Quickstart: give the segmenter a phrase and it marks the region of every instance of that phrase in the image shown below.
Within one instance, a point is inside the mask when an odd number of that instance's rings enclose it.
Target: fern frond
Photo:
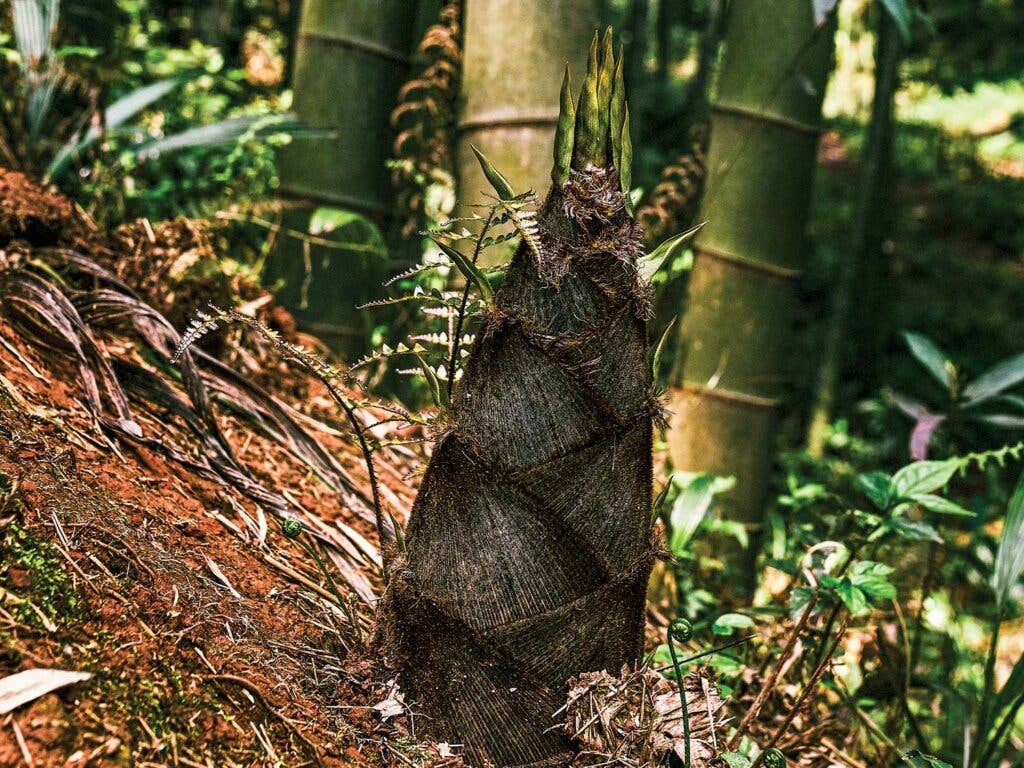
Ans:
[[[216,314],[210,314],[201,310],[197,310],[194,318],[190,323],[173,354],[171,362],[176,364],[189,348],[211,332],[218,330],[221,319],[220,310],[214,307]]]
[[[425,352],[425,348],[418,344],[416,344],[411,348],[401,341],[395,348],[391,348],[388,344],[384,344],[377,350],[361,358],[350,366],[350,370],[355,370],[375,362],[400,355],[417,354]]]
[[[537,213],[535,209],[527,206],[535,200],[531,192],[509,201],[500,201],[500,205],[508,215],[516,231],[532,252],[536,259],[540,259],[541,255],[540,233],[537,218]]]
[[[407,279],[431,270],[441,268],[450,268],[453,266],[447,258],[438,257],[436,261],[428,263],[424,262],[416,264],[390,278],[382,284],[384,287],[388,287],[404,279]]]

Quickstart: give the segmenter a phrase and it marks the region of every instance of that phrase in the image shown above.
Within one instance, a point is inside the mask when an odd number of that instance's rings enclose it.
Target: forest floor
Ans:
[[[285,446],[224,407],[216,409],[218,421],[238,460],[265,486],[285,493],[303,521],[321,520],[342,601],[338,600],[307,548],[282,534],[280,520],[220,479],[169,458],[157,444],[174,444],[186,456],[196,453],[187,431],[166,412],[137,402],[134,415],[146,440],[115,442],[101,431],[84,397],[78,370],[67,357],[0,321],[0,678],[29,668],[86,671],[93,678],[42,696],[0,718],[0,765],[91,766],[372,765],[414,760],[415,764],[460,764],[416,743],[395,713],[404,715],[381,674],[363,654],[381,578],[375,531],[364,500],[369,493],[365,466],[351,438],[333,428],[325,390],[298,381],[285,366],[263,380],[283,398],[302,393],[307,428],[336,459],[353,483],[350,496],[331,491]],[[67,245],[99,253],[96,236],[65,238],[68,222],[82,222],[66,201],[19,188],[19,176],[0,173],[0,255],[7,241]],[[415,492],[419,452],[405,447],[378,452],[376,464],[390,508],[403,520]],[[153,264],[138,264],[139,248],[120,251],[142,294],[153,276]],[[131,339],[106,336],[99,342],[111,356],[144,358]],[[180,259],[187,249],[167,247],[162,264]],[[183,242],[191,238],[186,225],[178,222],[174,231]],[[161,243],[174,242],[173,233],[161,227]]]

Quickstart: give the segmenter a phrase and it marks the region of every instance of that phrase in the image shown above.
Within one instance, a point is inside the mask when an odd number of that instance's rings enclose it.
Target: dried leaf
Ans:
[[[50,692],[69,685],[91,679],[93,675],[87,672],[81,672],[52,669],[31,669],[10,675],[0,680],[0,715],[7,714],[22,705],[30,702]]]

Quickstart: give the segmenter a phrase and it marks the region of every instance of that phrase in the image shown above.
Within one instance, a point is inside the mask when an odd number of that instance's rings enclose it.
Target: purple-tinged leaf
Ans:
[[[910,437],[910,456],[916,461],[924,461],[927,457],[927,452],[930,441],[936,430],[945,420],[945,415],[928,413],[918,418]]]

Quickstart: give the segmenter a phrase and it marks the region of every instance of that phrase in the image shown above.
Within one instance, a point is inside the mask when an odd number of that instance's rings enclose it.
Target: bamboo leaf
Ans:
[[[443,407],[443,400],[441,386],[437,376],[434,371],[419,354],[415,354],[420,366],[420,367],[429,387],[432,399],[437,407]]]
[[[104,125],[108,131],[117,129],[129,119],[149,106],[180,85],[182,81],[176,78],[170,78],[147,85],[129,93],[110,104],[104,112]],[[74,156],[84,151],[101,137],[101,128],[93,123],[82,137],[74,136],[65,143],[56,154],[45,172],[45,178],[48,180],[57,176],[64,171]]]
[[[476,156],[485,176],[501,200],[510,200],[516,196],[511,185],[508,181],[490,162],[476,146],[471,145],[472,150]]]
[[[466,279],[477,285],[482,301],[489,306],[493,300],[493,289],[486,275],[462,253],[441,241],[434,239],[435,244],[452,260]]]

